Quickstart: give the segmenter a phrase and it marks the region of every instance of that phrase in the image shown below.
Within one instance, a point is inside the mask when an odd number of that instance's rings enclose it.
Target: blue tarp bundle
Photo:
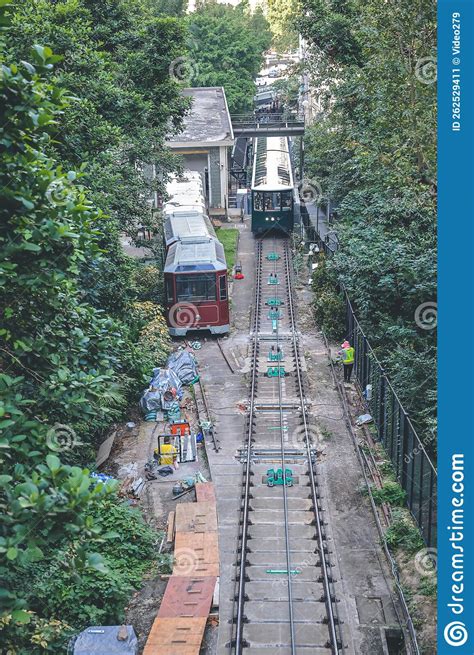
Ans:
[[[197,365],[194,356],[188,350],[178,350],[170,355],[167,361],[168,368],[174,371],[183,385],[191,384],[197,377]]]
[[[150,385],[141,398],[140,405],[145,414],[155,411],[167,410],[173,407],[177,400],[181,399],[183,394],[182,389],[182,384],[179,378],[173,370],[169,368],[161,369],[156,367],[153,371],[153,376],[150,381]]]
[[[73,655],[137,655],[138,651],[138,639],[132,626],[91,626],[82,632],[72,640],[67,651]]]

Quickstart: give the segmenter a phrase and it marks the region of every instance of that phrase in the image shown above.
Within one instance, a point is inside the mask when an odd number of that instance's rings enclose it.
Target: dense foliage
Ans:
[[[243,113],[253,110],[253,101],[256,89],[254,81],[262,65],[262,56],[271,44],[271,33],[267,22],[260,9],[250,12],[246,3],[241,3],[235,7],[214,2],[200,2],[195,12],[190,15],[189,20],[190,38],[189,69],[192,86],[224,86],[230,113]]]
[[[298,24],[309,45],[310,52],[308,64],[312,74],[312,85],[324,109],[307,133],[306,152],[308,174],[335,208],[336,226],[342,246],[332,263],[339,279],[347,289],[366,333],[388,372],[419,431],[425,433],[432,427],[435,413],[435,373],[436,353],[432,311],[436,295],[436,210],[435,41],[435,6],[422,0],[395,2],[376,0],[304,0]]]
[[[62,652],[66,635],[90,623],[119,621],[131,589],[137,585],[154,556],[154,534],[138,515],[118,502],[113,484],[92,483],[86,463],[93,461],[98,443],[142,387],[152,367],[163,363],[169,348],[169,339],[158,303],[160,292],[158,269],[140,264],[123,255],[118,236],[149,220],[150,181],[142,174],[144,161],[152,161],[160,174],[175,164],[162,145],[171,122],[178,124],[184,110],[177,83],[169,76],[170,61],[181,48],[184,30],[179,21],[154,15],[147,3],[130,6],[117,0],[100,5],[80,0],[57,2],[18,2],[12,15],[0,78],[0,288],[1,292],[0,345],[0,466],[0,552],[1,644],[12,653]]]
[[[180,83],[170,75],[170,68],[185,48],[186,30],[183,21],[163,15],[163,4],[141,0],[131,3],[115,0],[98,3],[92,0],[61,0],[53,3],[46,0],[20,0],[16,3],[9,35],[9,56],[12,61],[28,59],[31,46],[36,42],[48,47],[63,58],[56,65],[53,79],[68,90],[71,100],[64,110],[57,133],[48,147],[64,168],[82,169],[81,181],[90,191],[90,199],[102,210],[101,233],[98,245],[104,252],[101,261],[85,262],[81,270],[84,297],[94,306],[121,317],[132,297],[131,278],[133,267],[120,246],[120,234],[126,234],[135,239],[139,226],[156,227],[157,217],[151,213],[150,201],[153,191],[162,190],[161,174],[151,181],[149,164],[154,164],[158,173],[174,170],[178,164],[163,145],[172,123],[177,127],[187,106],[180,94]]]
[[[279,52],[285,52],[291,49],[296,49],[299,44],[299,35],[294,23],[294,18],[300,9],[299,0],[265,0],[266,10],[266,16],[269,22],[273,38],[272,46]]]

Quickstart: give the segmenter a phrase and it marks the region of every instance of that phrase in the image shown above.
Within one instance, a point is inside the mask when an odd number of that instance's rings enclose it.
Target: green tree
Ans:
[[[128,560],[107,546],[108,540],[119,538],[128,543],[123,524],[134,524],[127,507],[121,509],[123,519],[118,535],[109,535],[98,525],[105,522],[103,514],[116,504],[113,484],[93,483],[87,468],[72,465],[77,461],[92,460],[96,435],[118,417],[126,402],[128,386],[137,385],[151,366],[146,353],[132,342],[131,328],[85,302],[80,274],[86,262],[91,268],[101,263],[102,213],[95,207],[83,185],[84,173],[58,164],[51,154],[59,152],[57,139],[64,115],[72,100],[54,79],[54,65],[61,61],[48,47],[34,46],[29,62],[19,64],[3,63],[0,80],[0,149],[2,157],[0,172],[0,338],[0,429],[0,464],[0,567],[2,610],[0,625],[2,646],[18,653],[60,652],[68,633],[96,620],[119,620],[126,596],[141,576],[129,573],[137,552],[129,550]],[[59,552],[64,554],[52,578],[35,589],[30,584],[35,571],[47,569]],[[74,613],[73,590],[80,575],[81,610]],[[148,559],[150,535],[143,527],[143,552]],[[136,572],[143,572],[145,564],[141,553]],[[71,605],[64,616],[61,611],[65,597]],[[70,627],[62,620],[67,615]]]
[[[310,47],[309,64],[313,92],[319,96],[323,110],[317,122],[308,129],[306,137],[307,177],[317,180],[323,191],[323,202],[330,198],[336,214],[336,226],[341,246],[331,265],[347,289],[365,331],[420,432],[433,428],[435,415],[435,371],[436,355],[435,332],[416,320],[421,305],[434,302],[436,295],[436,95],[434,80],[436,17],[434,7],[422,1],[380,2],[376,0],[304,0],[298,24]]]
[[[196,11],[189,16],[190,37],[189,56],[192,63],[192,86],[223,86],[225,90],[230,112],[235,113],[250,111],[253,107],[253,100],[256,90],[254,81],[262,65],[262,56],[271,44],[271,35],[268,25],[260,9],[251,14],[244,2],[235,7],[215,2],[203,2],[198,4]]]
[[[266,5],[267,9],[266,14],[273,36],[273,46],[281,52],[297,48],[299,44],[299,36],[295,26],[295,21],[301,11],[300,0],[266,0]]]
[[[71,99],[58,121],[59,139],[51,140],[48,146],[52,154],[65,166],[82,170],[81,182],[91,191],[90,199],[102,209],[100,238],[97,244],[105,255],[92,266],[85,261],[82,268],[84,292],[88,301],[120,318],[132,300],[131,278],[134,267],[123,253],[120,241],[122,233],[136,239],[138,226],[145,225],[151,229],[157,228],[157,217],[152,215],[150,208],[151,193],[163,190],[167,172],[177,169],[177,161],[164,146],[165,137],[173,126],[178,127],[187,105],[180,93],[180,84],[169,75],[170,65],[184,52],[186,31],[183,22],[160,14],[152,2],[127,3],[117,0],[99,3],[88,0],[61,0],[57,2],[20,0],[15,5],[10,32],[9,53],[12,60],[28,59],[31,43],[43,43],[63,58],[54,71],[54,79],[69,92]],[[152,182],[146,164],[154,164],[157,175]]]

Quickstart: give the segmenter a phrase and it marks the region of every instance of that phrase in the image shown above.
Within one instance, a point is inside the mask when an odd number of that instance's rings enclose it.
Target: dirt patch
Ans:
[[[414,622],[422,655],[435,655],[437,651],[437,623],[436,618],[437,614],[436,599],[436,574],[434,570],[425,574],[418,570],[414,561],[420,562],[421,558],[417,555],[411,555],[400,552],[395,557],[400,573],[400,580],[405,591],[411,615]]]

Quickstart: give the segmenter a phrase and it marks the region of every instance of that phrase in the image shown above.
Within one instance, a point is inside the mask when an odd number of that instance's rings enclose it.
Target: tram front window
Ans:
[[[287,191],[282,193],[282,208],[283,210],[287,210],[291,209],[292,203],[292,197],[291,192]]]
[[[281,211],[281,196],[280,192],[265,192],[264,195],[265,211]]]
[[[263,202],[264,204],[263,197],[263,193],[261,192],[255,192],[254,195],[254,209],[258,211],[262,211],[264,207]]]
[[[177,302],[188,301],[195,301],[216,300],[216,285],[215,276],[209,275],[180,275],[176,277]]]

